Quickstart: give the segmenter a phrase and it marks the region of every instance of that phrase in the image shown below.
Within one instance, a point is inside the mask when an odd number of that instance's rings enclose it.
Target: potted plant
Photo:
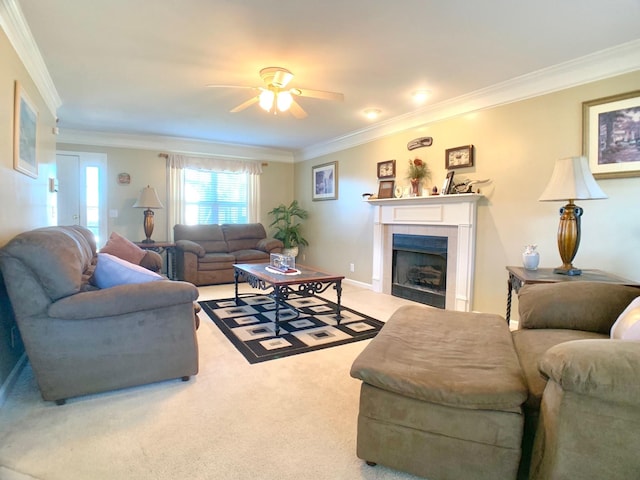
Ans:
[[[267,213],[273,216],[274,220],[269,226],[274,227],[275,231],[274,238],[282,241],[284,245],[283,254],[296,257],[298,253],[298,246],[308,246],[308,241],[303,237],[301,232],[302,224],[295,221],[296,218],[305,220],[308,216],[308,212],[299,206],[297,200],[293,200],[289,206],[281,204]]]
[[[415,160],[409,160],[409,169],[407,177],[409,178],[411,184],[412,192],[412,196],[421,196],[421,190],[422,184],[424,180],[430,178],[431,173],[426,163],[422,160],[418,158],[413,159]]]

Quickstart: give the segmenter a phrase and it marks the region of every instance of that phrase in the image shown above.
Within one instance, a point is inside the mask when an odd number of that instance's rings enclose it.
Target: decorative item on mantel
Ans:
[[[409,161],[409,168],[407,177],[410,181],[411,185],[411,197],[422,196],[422,185],[425,179],[430,178],[431,173],[426,163],[422,159],[416,158]]]
[[[540,260],[539,253],[536,249],[537,245],[533,244],[531,245],[526,245],[525,250],[522,254],[523,267],[527,270],[537,270]]]

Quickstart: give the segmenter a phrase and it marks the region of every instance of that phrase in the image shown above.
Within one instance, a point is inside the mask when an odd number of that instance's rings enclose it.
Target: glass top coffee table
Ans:
[[[296,269],[299,273],[291,274],[280,273],[270,268],[268,263],[262,264],[234,264],[235,300],[237,305],[239,299],[238,288],[239,279],[244,279],[251,287],[266,290],[273,289],[268,295],[275,301],[275,333],[278,337],[280,330],[280,308],[288,308],[299,314],[298,310],[286,302],[291,294],[309,296],[321,293],[332,287],[336,290],[337,302],[336,320],[339,325],[341,318],[341,295],[342,291],[341,282],[345,276],[327,274],[317,270],[298,265]]]

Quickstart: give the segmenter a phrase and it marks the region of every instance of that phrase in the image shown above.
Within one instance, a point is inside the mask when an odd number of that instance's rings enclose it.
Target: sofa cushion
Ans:
[[[628,286],[595,282],[576,281],[550,284],[529,284],[521,288],[518,295],[519,309],[519,328],[540,328],[585,330],[609,335],[612,324],[633,299],[639,295],[640,289]]]
[[[351,369],[351,375],[371,385],[406,396],[442,405],[473,409],[489,409],[505,411],[519,411],[520,405],[527,399],[527,392],[506,320],[497,315],[466,312],[455,312],[420,306],[403,306],[398,309],[385,324],[381,331],[355,360]]]
[[[66,296],[74,294],[84,289],[95,268],[95,244],[89,240],[92,236],[90,231],[77,226],[59,226],[57,227],[45,227],[22,233],[13,238],[3,249],[5,253],[19,260],[24,264],[28,266],[38,279],[47,295],[54,301]]]
[[[261,240],[266,238],[266,232],[262,224],[258,223],[254,223],[252,224],[225,224],[221,225],[224,236],[229,252],[234,252],[242,250],[248,250],[255,249],[260,241]]]
[[[143,283],[154,281],[163,280],[164,277],[143,267],[133,264],[115,256],[104,253],[99,253],[97,265],[93,277],[93,281],[96,286],[102,289],[119,285]]]
[[[223,253],[228,251],[226,243],[221,226],[216,224],[194,225],[187,225],[179,224],[174,226],[174,239],[177,243],[178,240],[189,240],[202,246],[207,253]]]
[[[269,262],[270,258],[269,254],[259,250],[251,249],[246,250],[242,250],[231,252],[235,257],[237,263],[246,263],[265,262]]]
[[[640,296],[632,301],[620,315],[614,324],[611,329],[610,336],[612,339],[631,340],[640,340]]]
[[[112,232],[106,244],[100,249],[100,253],[104,253],[112,255],[134,264],[139,265],[145,254],[145,250],[139,247],[129,240],[115,232]]]
[[[540,408],[541,398],[547,382],[545,377],[539,372],[539,361],[548,349],[561,343],[574,340],[608,338],[603,334],[578,330],[560,329],[525,329],[512,332],[513,341],[529,392],[525,406],[536,411]]]

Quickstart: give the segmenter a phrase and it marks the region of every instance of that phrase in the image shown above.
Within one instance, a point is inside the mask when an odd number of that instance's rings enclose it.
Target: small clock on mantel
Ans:
[[[394,178],[396,174],[396,160],[386,160],[388,161],[378,162],[377,165],[377,176],[379,179],[390,178]]]

